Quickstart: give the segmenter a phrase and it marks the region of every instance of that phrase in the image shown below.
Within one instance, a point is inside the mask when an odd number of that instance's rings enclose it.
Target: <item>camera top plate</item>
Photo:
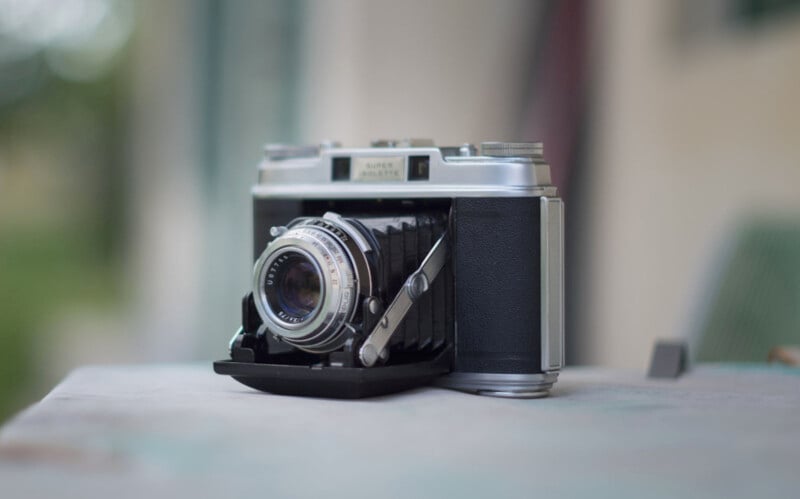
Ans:
[[[265,147],[265,158],[259,166],[259,179],[252,192],[255,198],[329,199],[367,198],[535,197],[556,195],[556,188],[551,184],[550,167],[544,162],[542,143],[483,142],[479,149],[469,143],[454,147],[437,147],[429,140],[414,139],[395,141],[385,140],[373,142],[373,146],[365,148],[344,148],[335,142],[301,146],[270,144]]]

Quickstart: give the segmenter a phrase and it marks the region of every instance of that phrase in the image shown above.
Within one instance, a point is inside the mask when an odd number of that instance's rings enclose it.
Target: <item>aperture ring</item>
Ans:
[[[256,307],[269,332],[279,337],[288,343],[306,351],[317,353],[330,351],[340,347],[343,342],[342,331],[344,324],[354,316],[357,300],[357,285],[354,268],[345,248],[329,233],[313,226],[304,224],[293,228],[270,243],[255,264],[254,271],[253,289]],[[308,318],[298,323],[290,323],[282,320],[269,305],[265,291],[265,285],[270,267],[276,259],[288,252],[297,252],[309,258],[320,270],[320,304]]]

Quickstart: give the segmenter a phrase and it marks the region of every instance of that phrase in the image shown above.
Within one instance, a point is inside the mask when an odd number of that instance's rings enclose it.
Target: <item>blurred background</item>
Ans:
[[[565,1],[213,0],[0,0],[0,421],[40,397],[73,367],[89,363],[167,362],[219,359],[239,320],[239,301],[250,276],[250,189],[264,142],[317,142],[327,138],[358,146],[377,138],[431,137],[441,146],[488,140],[541,140],[567,204],[568,362],[645,369],[655,338],[685,339],[695,360],[765,361],[770,347],[800,341],[800,0]]]

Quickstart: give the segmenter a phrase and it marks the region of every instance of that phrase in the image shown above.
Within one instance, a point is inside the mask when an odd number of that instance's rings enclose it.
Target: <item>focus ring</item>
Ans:
[[[325,231],[308,225],[299,225],[272,241],[256,262],[254,272],[253,291],[257,310],[269,332],[295,347],[314,353],[320,353],[335,350],[343,344],[342,330],[345,323],[352,319],[357,301],[357,286],[354,268],[344,248],[334,237]],[[297,323],[286,322],[273,310],[268,300],[265,285],[270,268],[277,258],[288,252],[300,253],[314,263],[320,275],[320,303],[307,319]]]

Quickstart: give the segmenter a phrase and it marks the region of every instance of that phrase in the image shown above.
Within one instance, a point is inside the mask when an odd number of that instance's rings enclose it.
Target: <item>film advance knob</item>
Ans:
[[[282,144],[267,144],[264,148],[265,157],[270,160],[282,160],[287,159],[318,156],[320,151],[320,145],[299,145],[301,146]]]
[[[426,147],[434,147],[434,142],[432,139],[416,138],[408,138],[406,139],[380,139],[371,141],[371,147],[380,148],[403,148]]]
[[[524,157],[541,158],[543,155],[543,144],[540,142],[483,142],[481,145],[481,153],[483,156],[498,157]]]

